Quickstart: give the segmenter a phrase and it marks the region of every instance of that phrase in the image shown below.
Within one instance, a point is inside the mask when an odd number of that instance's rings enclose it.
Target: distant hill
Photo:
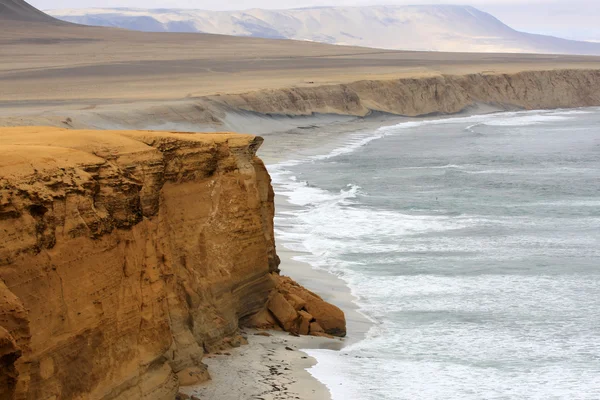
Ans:
[[[268,10],[258,9],[222,12],[181,9],[129,9],[125,8],[105,9],[81,9],[51,10],[50,14],[62,20],[84,24],[117,27],[135,30],[166,32],[199,32],[268,38],[282,38],[389,49],[431,51],[539,53],[578,54],[600,54],[600,44],[525,33],[514,30],[491,15],[469,6],[439,5],[420,6],[327,7],[282,10]]]
[[[63,24],[65,23],[50,16],[30,5],[26,2],[22,0],[0,0],[0,21],[7,22],[5,21],[22,22],[40,22],[54,24]]]

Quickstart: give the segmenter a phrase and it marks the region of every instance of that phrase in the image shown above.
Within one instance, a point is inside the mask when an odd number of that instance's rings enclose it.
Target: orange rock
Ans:
[[[14,364],[17,359],[21,356],[21,352],[15,342],[13,337],[3,328],[0,325],[0,392],[0,398],[4,398],[11,399],[18,379],[18,373]]]
[[[306,301],[300,297],[292,293],[289,294],[285,296],[286,298],[295,309],[296,311],[300,311],[302,309],[306,306]]]
[[[281,293],[277,292],[271,295],[268,305],[268,308],[276,318],[285,331],[292,332],[297,332],[299,319],[297,313],[293,306],[289,303]]]
[[[335,306],[325,301],[300,287],[296,287],[291,290],[295,295],[300,297],[306,301],[305,310],[313,316],[326,333],[336,336],[344,337],[346,334],[346,325],[345,316],[342,310]]]
[[[70,130],[47,127],[0,128],[0,325],[10,336],[22,354],[16,362],[0,362],[0,398],[4,400],[7,390],[15,392],[8,399],[133,399],[140,400],[175,399],[179,384],[206,379],[201,361],[205,350],[228,348],[244,343],[237,336],[240,320],[263,310],[275,285],[271,274],[277,267],[273,229],[273,193],[268,172],[255,153],[263,139],[243,134],[188,134],[167,132]],[[8,356],[14,359],[18,353],[1,344]],[[12,382],[2,381],[8,373]]]
[[[301,320],[298,333],[301,335],[308,335],[309,333],[310,328],[310,324],[313,319],[313,316],[306,312],[301,310],[299,313]]]
[[[309,328],[309,333],[314,336],[319,333],[325,333],[323,329],[318,322],[311,322]]]
[[[279,330],[281,329],[278,324],[277,321],[271,312],[266,308],[253,315],[245,324],[246,326],[259,329],[272,329]]]

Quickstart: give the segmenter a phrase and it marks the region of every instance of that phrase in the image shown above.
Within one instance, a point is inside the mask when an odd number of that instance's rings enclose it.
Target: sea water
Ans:
[[[300,259],[346,280],[361,310],[374,324],[364,339],[340,351],[308,350],[319,362],[310,372],[329,387],[335,400],[436,399],[600,399],[600,108],[506,113],[478,116],[408,121],[393,126],[353,134],[342,146],[328,153],[270,166],[276,191],[298,207],[275,216],[279,244],[302,252]]]

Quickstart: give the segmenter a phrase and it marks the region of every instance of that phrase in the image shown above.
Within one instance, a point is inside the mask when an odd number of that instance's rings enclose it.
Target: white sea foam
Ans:
[[[487,121],[483,122],[484,125],[491,126],[511,126],[509,127],[522,126],[535,125],[545,123],[550,123],[560,121],[565,121],[571,119],[570,117],[562,115],[529,115],[527,116],[516,117],[502,118],[493,118]]]
[[[328,191],[302,181],[290,170],[301,164],[328,160],[354,152],[380,139],[426,125],[447,124],[468,124],[472,130],[480,126],[524,126],[560,122],[588,111],[560,110],[555,112],[521,112],[409,122],[352,135],[346,143],[329,153],[269,166],[276,191],[297,207],[276,216],[276,234],[285,247],[300,252],[295,258],[339,276],[347,282],[360,307],[374,322],[366,339],[338,352],[326,350],[307,350],[319,363],[309,371],[329,387],[334,400],[519,398],[524,399],[569,398],[600,399],[600,373],[549,360],[563,360],[575,354],[584,362],[600,351],[597,337],[565,342],[563,338],[575,332],[589,334],[596,319],[571,321],[567,319],[554,326],[548,325],[549,312],[567,315],[569,310],[578,309],[599,317],[597,307],[574,296],[577,291],[597,292],[596,282],[583,275],[556,280],[549,268],[547,276],[506,275],[491,273],[486,264],[490,258],[500,263],[521,258],[518,249],[527,248],[530,254],[541,257],[569,256],[575,269],[579,259],[600,259],[597,234],[587,238],[543,236],[535,233],[569,225],[572,231],[583,231],[600,222],[600,218],[586,216],[568,221],[554,218],[498,217],[475,215],[444,216],[407,214],[399,211],[368,207],[360,202],[368,193],[352,182],[339,191]],[[448,163],[441,165],[404,167],[408,169],[440,169],[482,174],[511,173],[504,169],[481,170],[477,165]],[[413,270],[413,274],[385,274],[383,268],[376,275],[368,273],[375,261],[381,269],[388,265]],[[499,231],[495,237],[468,235],[461,241],[463,232],[489,226]],[[463,266],[467,252],[473,269],[461,279],[445,275]],[[419,273],[423,257],[442,259],[437,270]],[[514,363],[513,371],[520,371],[521,365],[533,365],[531,373],[517,373],[489,362],[490,358],[499,363]],[[493,320],[486,324],[477,323],[503,313],[521,315],[516,321]],[[570,206],[560,201],[539,202],[539,206]],[[581,205],[589,208],[597,206],[596,200],[581,200]],[[522,324],[526,336],[520,336],[513,324]],[[443,324],[438,322],[440,316],[456,318]],[[503,235],[516,229],[520,230],[519,236]],[[541,295],[532,298],[531,291]],[[534,367],[539,359],[541,368]]]

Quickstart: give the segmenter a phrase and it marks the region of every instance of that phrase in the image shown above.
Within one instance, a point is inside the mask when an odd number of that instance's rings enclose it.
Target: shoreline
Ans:
[[[290,277],[306,288],[318,294],[325,300],[341,308],[345,313],[348,333],[346,337],[332,339],[309,336],[294,337],[285,332],[242,329],[243,336],[247,338],[249,344],[207,356],[203,359],[213,379],[205,383],[180,388],[180,393],[202,399],[236,400],[247,399],[283,400],[292,399],[331,400],[331,393],[326,384],[317,379],[310,371],[319,362],[303,350],[323,349],[339,351],[351,344],[362,340],[373,323],[361,313],[348,285],[340,278],[326,271],[313,268],[310,264],[294,259],[304,253],[288,249],[276,231],[277,252],[281,260],[280,268],[282,275]],[[352,133],[394,124],[406,119],[402,117],[384,116],[353,121],[336,121],[332,123],[330,118],[319,119],[324,123],[311,129],[311,134],[304,135],[305,140],[300,139],[295,131],[301,128],[267,134],[259,155],[268,168],[278,163],[325,153],[339,146]],[[276,215],[299,208],[278,191],[277,184],[274,182]]]
[[[327,387],[330,394],[328,399],[333,399],[331,389],[325,381],[321,381],[312,371],[320,362],[311,350],[329,350],[340,351],[353,344],[364,340],[369,330],[376,323],[360,312],[359,300],[353,293],[347,282],[330,272],[315,268],[308,263],[298,259],[307,253],[289,248],[290,241],[286,242],[277,231],[276,222],[276,242],[281,264],[280,268],[283,275],[289,276],[304,287],[317,293],[327,301],[341,308],[346,316],[348,334],[339,347],[314,346],[308,345],[301,346],[299,350],[307,350],[314,362],[308,370],[313,380]],[[319,146],[298,147],[295,153],[286,153],[285,158],[280,158],[278,153],[285,141],[280,134],[266,135],[265,154],[260,154],[268,168],[278,164],[319,155],[327,154],[345,144],[354,134],[366,131],[373,132],[378,129],[406,122],[472,117],[484,115],[518,112],[528,113],[536,110],[504,110],[491,107],[477,107],[460,113],[416,118],[384,115],[374,116],[357,121],[342,122],[316,127],[314,134],[305,135],[305,139],[319,143]],[[273,182],[275,193],[276,216],[304,208],[290,202],[280,189],[277,182]],[[289,140],[297,146],[299,138],[295,135]],[[269,143],[270,139],[278,139],[280,143]],[[322,141],[315,140],[318,136]],[[307,371],[297,371],[302,374]]]
[[[402,213],[378,213],[379,202],[353,205],[381,188],[416,194],[427,182],[428,177],[378,186],[374,172],[384,161],[400,159],[411,168],[425,160],[455,169],[443,127],[427,129],[440,149],[429,149],[421,137],[397,137],[396,148],[381,144],[382,153],[369,154],[361,146],[388,135],[388,125],[421,125],[423,121],[506,111],[600,107],[600,56],[545,54],[408,52],[310,42],[188,33],[150,33],[56,22],[22,0],[7,0],[17,6],[0,10],[5,28],[0,36],[0,126],[7,127],[2,136],[0,223],[6,244],[0,253],[0,315],[1,350],[8,397],[209,400],[319,400],[445,397],[459,380],[462,397],[514,393],[526,398],[539,383],[550,391],[580,394],[594,377],[594,355],[585,339],[594,329],[563,331],[598,308],[585,293],[589,279],[568,281],[564,291],[554,290],[551,298],[532,298],[530,289],[560,288],[555,281],[529,284],[519,276],[508,282],[461,281],[457,288],[478,288],[467,296],[432,299],[430,285],[417,273],[437,270],[411,269],[408,249],[426,263],[429,247],[456,255],[462,267],[465,238],[474,246],[484,234],[454,236],[456,246],[445,245],[431,234],[424,245],[409,247]],[[483,182],[484,190],[510,187],[527,198],[537,198],[538,191],[516,190],[534,180],[544,202],[555,193],[557,202],[592,201],[596,145],[567,124],[561,126],[573,141],[520,140],[518,150],[557,146],[523,155],[521,164],[562,166],[584,154],[592,160],[589,176],[575,172],[560,196],[560,184],[529,175],[521,181]],[[518,246],[530,246],[541,276],[548,273],[552,249],[572,249],[563,260],[593,256],[587,235],[572,241],[573,231],[587,233],[590,218],[571,226],[563,218],[541,235],[534,218],[525,233],[479,245],[519,257]],[[304,307],[292,299],[293,287],[277,284],[277,245],[281,272],[341,308],[347,317],[347,338],[326,338],[244,329],[240,321],[265,315],[265,328],[295,330],[291,322],[304,322],[303,332],[317,334],[322,305],[305,315],[314,299],[309,296]],[[405,265],[415,280],[382,275],[370,241],[385,238],[390,232],[389,264]],[[429,305],[426,311],[444,311],[450,324],[411,324],[402,313],[420,314],[423,306],[406,307],[413,288]],[[489,164],[498,165],[498,143],[475,148],[479,157],[489,152]],[[466,325],[496,312],[501,312],[500,324]],[[512,203],[505,192],[497,196],[499,206],[540,205],[530,202]],[[588,208],[571,210],[564,217],[588,218]],[[373,169],[361,168],[361,154],[374,158]],[[507,374],[495,375],[491,369],[506,359]],[[343,332],[341,312],[335,307],[335,332]],[[529,300],[536,312],[532,321],[523,319]],[[571,151],[554,164],[554,155],[577,142]],[[522,225],[503,225],[493,233],[520,230]],[[455,135],[480,135],[472,125]],[[432,182],[461,189],[446,177]],[[514,364],[521,352],[535,362]],[[342,162],[326,158],[357,151]],[[551,305],[552,314],[539,313],[538,304]],[[463,203],[474,209],[475,189]],[[600,116],[582,128],[593,133]],[[511,334],[516,321],[528,330]],[[518,266],[495,272],[511,276]],[[477,367],[476,374],[464,374],[469,364]],[[564,359],[572,366],[554,372]],[[411,203],[419,206],[425,197],[415,196]],[[452,142],[456,155],[466,148]],[[295,159],[308,161],[296,170]],[[448,288],[448,280],[441,279],[438,287]],[[482,341],[480,332],[493,332]],[[276,313],[278,303],[288,310]]]
[[[276,233],[282,272],[339,307],[345,312],[348,324],[348,336],[344,339],[329,339],[309,337],[294,337],[282,332],[261,333],[243,328],[241,333],[249,340],[249,345],[207,355],[204,359],[214,380],[197,386],[181,387],[180,392],[189,396],[198,396],[202,399],[280,399],[332,399],[331,391],[335,386],[328,388],[326,383],[319,381],[311,371],[319,361],[310,355],[313,349],[338,351],[351,344],[361,340],[373,324],[358,311],[359,307],[348,285],[340,278],[326,271],[314,269],[311,265],[296,259],[306,254],[288,249],[280,235]],[[478,114],[475,111],[451,115],[422,118],[392,117],[385,116],[343,123],[323,122],[323,126],[312,126],[309,134],[303,127],[266,135],[268,145],[259,154],[270,168],[275,164],[317,154],[326,154],[344,144],[356,134],[403,122],[420,121],[461,117]],[[288,202],[284,194],[277,193],[275,200],[278,215],[301,207]]]
[[[190,397],[195,396],[200,399],[239,400],[253,399],[276,400],[300,399],[331,400],[329,389],[309,373],[308,369],[317,364],[317,360],[300,350],[306,348],[330,348],[334,345],[340,345],[340,339],[330,339],[310,336],[294,337],[285,332],[247,329],[241,331],[248,341],[247,345],[205,356],[202,361],[208,366],[212,379],[205,383],[180,388],[180,392]]]
[[[374,323],[360,312],[360,307],[348,284],[341,278],[325,270],[316,269],[308,263],[297,259],[307,253],[288,248],[278,232],[276,223],[277,252],[281,260],[280,268],[282,275],[288,276],[306,288],[318,294],[325,300],[341,308],[346,316],[348,335],[344,338],[329,339],[307,336],[295,337],[283,332],[269,331],[267,336],[256,335],[258,331],[245,329],[248,344],[216,355],[209,355],[202,360],[209,366],[212,380],[198,385],[181,388],[181,392],[190,396],[195,395],[201,398],[230,400],[245,399],[276,399],[280,400],[295,399],[332,400],[332,395],[329,387],[310,372],[318,364],[318,360],[304,351],[321,349],[339,351],[348,346],[363,340]],[[406,117],[383,114],[352,120],[337,120],[330,116],[312,117],[314,124],[309,131],[301,127],[263,134],[265,141],[258,154],[269,169],[278,164],[328,153],[344,144],[354,134],[410,121],[480,115],[505,111],[489,107],[482,107],[447,116]],[[281,190],[274,181],[276,217],[287,212],[296,211],[303,207],[291,203]],[[294,351],[286,350],[293,347]]]

